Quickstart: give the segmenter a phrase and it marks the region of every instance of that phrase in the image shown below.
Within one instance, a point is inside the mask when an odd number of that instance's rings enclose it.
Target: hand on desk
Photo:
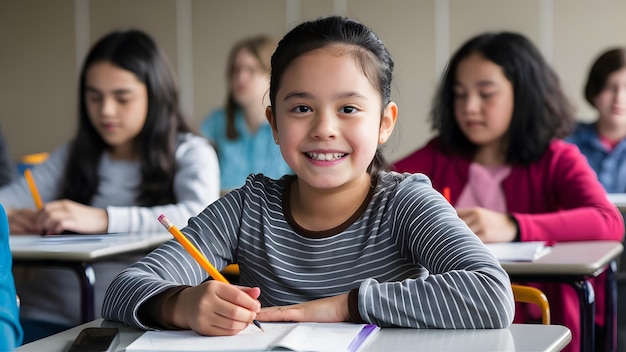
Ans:
[[[30,234],[37,233],[36,220],[38,212],[32,209],[24,208],[26,209],[11,209],[6,209],[11,234]]]
[[[257,315],[258,321],[283,321],[306,322],[344,322],[349,321],[348,298],[348,293],[340,295],[314,300],[294,305],[273,307],[263,308]]]
[[[242,287],[212,280],[197,286],[187,288],[172,297],[165,303],[164,312],[164,318],[168,324],[184,329],[191,329],[202,335],[213,336],[219,336],[234,335],[249,326],[252,321],[257,318],[257,314],[260,310],[260,304],[257,299],[261,290],[257,287]]]
[[[508,214],[501,213],[478,207],[472,208],[457,208],[457,214],[468,226],[484,243],[497,242],[510,242],[514,240],[517,232],[517,224],[510,218]]]
[[[35,224],[36,228],[36,233],[53,234],[59,234],[67,230],[79,233],[106,233],[108,226],[108,215],[105,209],[88,206],[66,199],[46,203],[41,211],[38,212]]]

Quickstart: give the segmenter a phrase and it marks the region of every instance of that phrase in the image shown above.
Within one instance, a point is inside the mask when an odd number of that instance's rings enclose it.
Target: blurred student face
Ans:
[[[603,88],[594,99],[594,104],[599,113],[599,117],[603,122],[613,126],[622,125],[620,126],[626,125],[626,67],[609,75]]]
[[[263,103],[263,98],[269,87],[269,75],[254,55],[244,47],[236,54],[230,83],[234,100],[240,105],[245,108],[251,106],[263,104],[264,107],[270,104],[267,102]]]
[[[454,87],[454,110],[456,121],[468,140],[480,147],[489,146],[495,146],[500,147],[505,141],[505,137],[512,119],[514,103],[514,97],[512,84],[505,76],[500,66],[486,59],[478,53],[474,53],[458,63]]]
[[[108,145],[112,156],[121,159],[130,159],[136,157],[135,139],[142,129],[147,118],[148,100],[147,87],[131,72],[120,68],[108,62],[101,62],[92,65],[86,72],[86,84],[85,99],[90,120],[96,130]]]

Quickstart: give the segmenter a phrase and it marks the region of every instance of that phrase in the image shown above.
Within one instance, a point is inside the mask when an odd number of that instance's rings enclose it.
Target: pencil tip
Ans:
[[[256,320],[253,320],[253,324],[259,328],[262,332],[266,332],[265,331],[258,320],[254,319]]]

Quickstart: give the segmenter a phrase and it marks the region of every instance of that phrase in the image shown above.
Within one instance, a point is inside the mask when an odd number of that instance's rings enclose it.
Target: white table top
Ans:
[[[93,235],[65,235],[51,236],[29,235],[10,235],[10,245],[13,258],[17,260],[47,260],[82,261],[91,261],[110,256],[134,251],[154,248],[172,238],[168,231],[152,233],[128,233]]]
[[[619,210],[623,212],[626,212],[626,193],[612,193],[608,194],[608,196],[609,200],[615,205],[616,205]]]
[[[524,275],[543,274],[588,275],[594,276],[600,273],[605,265],[620,255],[623,250],[623,246],[621,242],[613,241],[575,241],[573,242],[559,242],[554,244],[548,253],[534,261],[528,262],[501,262],[502,267],[511,275],[520,274]]]
[[[506,329],[472,330],[404,329],[396,328],[384,328],[364,347],[362,351],[404,351],[409,350],[432,351],[463,351],[467,352],[480,351],[559,351],[571,341],[571,332],[565,327],[558,325],[514,324]],[[52,336],[22,346],[16,351],[66,351],[74,339],[83,328],[90,327],[117,327],[121,330],[120,341],[116,351],[124,351],[125,347],[141,335],[143,331],[118,323],[98,319]]]

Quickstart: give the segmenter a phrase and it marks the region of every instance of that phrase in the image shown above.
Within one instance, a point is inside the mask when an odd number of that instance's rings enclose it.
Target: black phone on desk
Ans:
[[[119,342],[119,332],[118,328],[98,327],[89,327],[91,328],[86,328],[81,331],[67,351],[68,352],[110,352],[115,350]]]

